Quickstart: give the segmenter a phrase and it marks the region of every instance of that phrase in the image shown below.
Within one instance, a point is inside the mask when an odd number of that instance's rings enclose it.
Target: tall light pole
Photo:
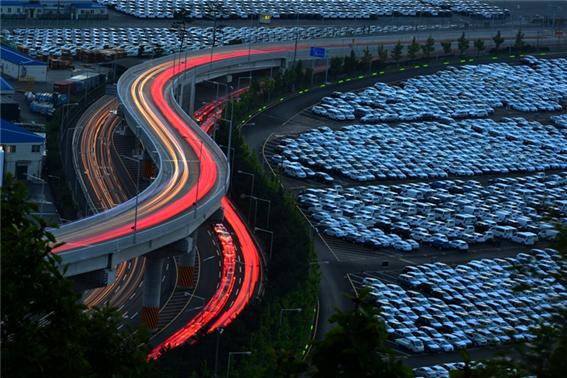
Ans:
[[[251,183],[251,187],[249,196],[252,197],[254,192],[254,188],[255,174],[253,173],[248,172],[240,170],[238,170],[237,173],[240,174],[249,176],[252,178]],[[252,203],[250,199],[249,211],[248,213],[248,217],[249,223],[251,219],[251,215]]]
[[[258,201],[263,201],[261,202],[267,203],[268,207],[266,222],[266,227],[269,227],[269,223],[271,207],[271,201],[266,199],[257,197],[257,196],[242,194],[242,198],[249,198],[255,200],[256,204],[255,206],[254,219],[254,226],[256,226],[257,204]]]
[[[302,312],[303,309],[301,308],[282,308],[281,310],[280,308],[279,325],[281,326],[283,318],[284,311],[285,312]]]
[[[253,353],[250,351],[243,351],[239,352],[229,352],[228,354],[227,373],[226,377],[229,378],[230,374],[230,362],[232,355],[250,355]]]
[[[272,231],[257,227],[254,227],[254,232],[258,231],[266,233],[270,235],[270,239],[269,256],[270,261],[272,257],[273,239],[273,233]]]
[[[216,348],[215,357],[214,376],[216,378],[218,377],[218,369],[219,351],[219,346],[220,336],[223,332],[224,330],[225,329],[221,327],[217,328]]]
[[[133,243],[136,244],[137,226],[138,214],[139,196],[139,192],[141,169],[140,164],[141,166],[141,157],[138,153],[137,160],[137,167],[136,190],[135,204],[134,215],[134,222],[132,227],[133,233]],[[140,143],[140,127],[141,126],[137,125],[137,133],[138,143]]]

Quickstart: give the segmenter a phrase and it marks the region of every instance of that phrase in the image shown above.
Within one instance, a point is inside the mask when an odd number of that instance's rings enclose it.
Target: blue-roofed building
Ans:
[[[0,54],[1,72],[9,77],[23,81],[34,81],[45,82],[47,79],[47,64],[43,62],[34,59],[20,52],[4,46],[0,46]]]
[[[2,0],[0,3],[0,16],[3,18],[52,18],[71,19],[94,18],[108,18],[108,12],[106,7],[91,0],[63,0],[40,0],[36,1],[24,0]]]
[[[0,76],[0,95],[11,95],[15,94],[15,90],[14,88],[7,80]]]
[[[3,165],[3,174],[10,172],[19,179],[27,179],[28,175],[39,177],[41,176],[43,158],[45,147],[45,137],[32,132],[3,119],[0,119],[0,149],[2,149],[4,154]]]

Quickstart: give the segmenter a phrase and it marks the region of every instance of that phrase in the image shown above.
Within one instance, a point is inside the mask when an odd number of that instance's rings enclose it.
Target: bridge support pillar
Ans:
[[[181,255],[178,261],[178,277],[177,286],[183,288],[193,288],[195,283],[195,269],[196,255],[197,235],[196,231],[194,234],[187,238],[187,248],[186,253]]]
[[[160,298],[161,294],[161,282],[162,270],[165,259],[164,257],[151,258],[147,257],[145,259],[145,268],[143,286],[143,305],[141,315],[141,322],[151,330],[156,329],[159,321]]]

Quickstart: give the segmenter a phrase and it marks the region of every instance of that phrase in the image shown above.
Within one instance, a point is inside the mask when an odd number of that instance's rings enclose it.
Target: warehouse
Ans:
[[[47,78],[47,64],[33,59],[30,57],[24,54],[1,45],[0,50],[1,72],[6,75],[12,78],[23,81],[32,81],[45,82]]]
[[[40,177],[42,169],[42,161],[45,147],[44,144],[45,138],[3,119],[0,119],[0,146],[4,153],[4,159],[3,170],[4,174],[10,173],[19,179],[26,179],[30,176]]]

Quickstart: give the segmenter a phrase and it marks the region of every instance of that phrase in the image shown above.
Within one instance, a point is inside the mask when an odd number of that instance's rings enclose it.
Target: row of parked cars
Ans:
[[[143,45],[145,53],[150,53],[158,48],[165,54],[169,54],[179,50],[180,44],[178,32],[169,28],[146,27],[144,28],[91,28],[87,29],[71,28],[44,29],[38,28],[22,28],[11,30],[5,30],[1,33],[5,39],[12,43],[29,49],[29,54],[33,56],[38,54],[60,56],[63,50],[69,51],[72,55],[76,55],[77,49],[90,50],[108,48],[123,48],[130,57],[138,55],[139,47]],[[300,40],[309,39],[343,37],[347,36],[402,32],[416,30],[416,25],[368,25],[364,26],[271,27],[224,27],[215,34],[215,45],[222,45],[238,42],[251,42],[258,43],[290,40],[295,39],[297,35]],[[213,41],[213,27],[188,27],[184,39],[184,48],[188,50],[200,49],[211,46]],[[461,24],[432,24],[418,25],[417,30],[445,30],[462,28]]]
[[[363,284],[371,288],[370,295],[379,307],[390,338],[398,347],[414,353],[431,352],[447,352],[467,348],[527,341],[535,339],[534,330],[542,326],[553,327],[558,319],[558,312],[567,309],[567,290],[557,278],[565,263],[558,260],[558,251],[551,249],[535,249],[527,253],[520,253],[514,257],[476,260],[453,267],[440,262],[405,267],[396,284],[384,282],[374,277],[364,277]]]
[[[559,127],[563,129],[567,129],[567,114],[561,114],[563,115],[552,116],[551,119],[554,124]]]
[[[335,92],[332,96],[324,97],[320,103],[312,108],[313,114],[339,121],[359,119],[367,123],[426,120],[434,119],[446,121],[459,118],[486,117],[499,108],[506,108],[523,112],[556,111],[563,109],[559,103],[567,101],[567,59],[539,59],[532,57],[525,57],[520,65],[512,65],[501,63],[452,67],[430,75],[424,75],[409,79],[397,85],[390,85],[380,82],[357,93],[349,92]]]
[[[549,240],[557,237],[558,232],[553,225],[554,221],[567,223],[567,173],[547,175],[541,174],[531,176],[493,179],[485,186],[474,180],[446,180],[427,183],[411,183],[399,185],[377,185],[350,187],[337,186],[323,189],[309,188],[298,195],[298,202],[320,232],[326,235],[375,248],[392,248],[403,251],[410,251],[426,245],[441,249],[468,250],[471,244],[505,240],[525,245],[533,245],[539,240]],[[545,212],[555,215],[555,219],[546,217]]]
[[[397,125],[380,124],[364,125],[349,125],[336,130],[325,127],[311,129],[296,136],[280,139],[271,161],[289,176],[299,179],[309,177],[304,173],[308,170],[320,171],[359,182],[367,182],[379,180],[403,180],[409,178],[445,178],[449,176],[472,176],[486,174],[521,172],[531,172],[567,168],[567,145],[566,130],[517,117],[511,118],[506,117],[497,122],[490,119],[472,119],[443,123],[436,121],[404,123]],[[290,164],[294,164],[294,169],[284,169]]]
[[[446,363],[429,366],[420,367],[412,369],[412,372],[415,378],[449,378],[452,371],[465,370],[465,362],[450,362],[450,363]],[[471,361],[470,360],[469,364],[471,368],[475,368],[483,366],[483,362]]]
[[[339,0],[294,0],[290,1],[270,0],[239,0],[217,1],[222,5],[220,9],[215,11],[208,0],[167,0],[156,2],[152,2],[145,0],[97,0],[101,4],[110,6],[119,11],[142,18],[173,18],[175,13],[185,10],[189,18],[197,19],[210,18],[216,13],[218,17],[225,19],[238,18],[245,19],[252,15],[268,14],[275,18],[291,18],[295,17],[337,19],[368,19],[383,16],[449,16],[454,13],[485,18],[503,18],[509,15],[509,10],[477,0],[401,0],[379,1],[353,0],[346,2]]]

